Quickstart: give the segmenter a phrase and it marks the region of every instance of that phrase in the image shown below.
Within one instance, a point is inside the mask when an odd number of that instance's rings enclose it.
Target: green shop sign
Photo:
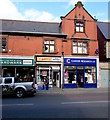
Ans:
[[[19,59],[5,58],[0,58],[0,66],[34,66],[34,59]]]

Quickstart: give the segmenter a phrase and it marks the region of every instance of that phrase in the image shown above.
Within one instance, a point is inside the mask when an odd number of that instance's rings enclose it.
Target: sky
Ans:
[[[78,0],[0,0],[0,19],[5,19],[22,20],[40,21],[47,22],[60,22],[60,16],[65,16],[69,11],[73,9]],[[94,17],[95,15],[97,20],[98,18],[98,21],[102,21],[107,22],[108,20],[108,0],[79,0],[83,2],[84,8]]]

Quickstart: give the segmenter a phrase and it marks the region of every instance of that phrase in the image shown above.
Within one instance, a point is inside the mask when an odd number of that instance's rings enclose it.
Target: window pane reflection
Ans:
[[[54,52],[54,46],[50,46],[50,52]]]

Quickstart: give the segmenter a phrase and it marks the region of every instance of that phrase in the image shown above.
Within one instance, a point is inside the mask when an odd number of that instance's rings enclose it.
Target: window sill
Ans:
[[[85,55],[86,56],[90,54],[86,53],[88,54],[84,54],[72,53],[72,55]]]
[[[2,51],[2,53],[7,53],[9,51]]]
[[[86,33],[84,32],[79,32],[75,31],[75,33]]]
[[[57,52],[51,52],[53,53],[47,52],[43,52],[43,54],[57,54]]]

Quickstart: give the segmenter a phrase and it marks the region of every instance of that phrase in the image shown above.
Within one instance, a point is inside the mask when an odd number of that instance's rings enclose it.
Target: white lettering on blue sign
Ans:
[[[81,65],[86,64],[93,64],[91,65],[95,64],[94,65],[96,64],[96,60],[94,59],[76,59],[66,58],[65,60],[65,64],[76,64],[74,65],[79,64]]]
[[[82,63],[95,63],[95,61],[89,60],[81,60]]]
[[[78,62],[79,64],[80,60],[71,60],[71,62]]]
[[[70,59],[67,59],[66,62],[70,64]]]

